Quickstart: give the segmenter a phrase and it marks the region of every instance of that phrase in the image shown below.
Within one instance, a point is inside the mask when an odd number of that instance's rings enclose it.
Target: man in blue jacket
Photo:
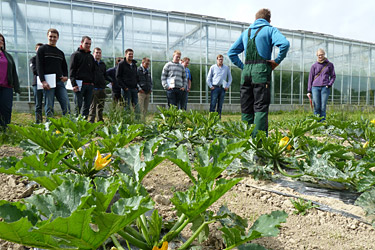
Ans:
[[[271,73],[281,62],[285,57],[289,48],[289,42],[281,33],[278,29],[270,25],[271,13],[269,9],[260,9],[255,16],[255,22],[246,29],[228,51],[228,55],[233,64],[242,69],[240,95],[241,93],[241,106],[242,120],[246,121],[250,124],[256,124],[253,133],[255,137],[259,129],[268,133],[268,113],[270,101],[271,85]],[[280,48],[276,59],[271,60],[271,53],[274,45]],[[245,53],[245,64],[237,56],[243,52]]]

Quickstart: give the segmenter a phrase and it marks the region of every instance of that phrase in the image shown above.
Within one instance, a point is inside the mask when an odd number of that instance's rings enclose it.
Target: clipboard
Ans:
[[[48,75],[44,75],[44,77],[47,83],[49,84],[50,88],[56,88],[56,74],[46,74]],[[40,80],[39,76],[37,76],[37,89],[40,90],[38,89],[43,89],[43,85],[41,81]]]

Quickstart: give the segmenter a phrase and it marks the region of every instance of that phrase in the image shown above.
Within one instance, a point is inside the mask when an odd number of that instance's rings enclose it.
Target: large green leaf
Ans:
[[[53,153],[60,150],[60,149],[64,144],[67,139],[67,137],[60,135],[55,134],[51,131],[46,131],[40,128],[32,127],[23,127],[13,126],[13,129],[20,133],[21,134],[26,138],[37,144],[49,153]]]
[[[95,129],[102,123],[91,123],[82,117],[67,117],[65,116],[58,119],[52,118],[49,119],[52,124],[61,132],[69,132],[69,133],[74,135],[75,136],[80,135],[82,138],[87,136],[95,131]]]
[[[5,157],[0,159],[0,173],[10,174],[14,174],[17,172],[18,168],[16,167],[18,162],[21,160],[17,158],[12,156],[13,157]]]
[[[224,227],[220,229],[223,233],[223,237],[228,249],[231,249],[235,247],[256,239],[267,236],[278,236],[280,224],[286,222],[286,218],[289,216],[283,211],[274,211],[269,214],[261,215],[254,223],[247,234],[245,236],[244,232],[237,227],[228,227],[224,225]]]
[[[255,221],[253,225],[250,229],[250,231],[256,231],[261,233],[263,238],[264,235],[265,236],[277,236],[279,232],[279,228],[281,223],[285,223],[288,216],[286,212],[282,211],[274,211],[269,214],[262,215]]]
[[[117,150],[114,155],[117,156],[123,160],[123,163],[119,166],[121,171],[124,173],[127,173],[127,170],[131,170],[133,172],[134,176],[137,181],[142,181],[145,176],[153,169],[162,162],[166,158],[156,155],[153,157],[150,156],[150,147],[145,147],[141,144],[134,144],[128,147],[122,148]],[[146,156],[145,160],[141,160],[142,154],[142,150],[146,150]]]
[[[60,173],[53,174],[52,172],[42,171],[38,171],[25,169],[21,169],[16,173],[26,177],[30,180],[28,181],[34,181],[36,182],[48,190],[51,191],[55,189],[60,185],[61,185],[64,180],[64,179],[69,178],[70,174],[66,174]]]
[[[196,183],[196,180],[192,174],[191,169],[191,164],[188,153],[187,148],[185,145],[181,145],[176,149],[170,150],[163,153],[169,160],[177,165],[193,182],[194,183]]]
[[[46,217],[54,219],[58,217],[69,217],[73,211],[83,207],[86,201],[89,197],[91,193],[90,183],[90,179],[77,175],[75,179],[65,181],[59,186],[55,189],[49,194],[34,196],[26,199],[26,202],[32,204]]]
[[[41,232],[32,230],[33,225],[28,221],[26,217],[25,217],[15,222],[10,223],[4,222],[0,222],[0,238],[7,241],[14,242],[27,246],[31,246],[44,249],[63,249],[61,248],[70,249],[78,249],[78,247],[70,246],[66,241],[52,237]]]
[[[25,199],[26,205],[19,203],[12,203],[5,201],[0,202],[0,214],[4,221],[0,222],[0,238],[29,246],[38,247],[49,249],[60,249],[64,248],[81,249],[95,249],[102,245],[109,236],[117,232],[134,221],[138,217],[147,211],[153,208],[153,203],[149,196],[135,196],[128,198],[122,198],[113,204],[111,209],[112,213],[101,212],[94,206],[87,209],[83,208],[88,202],[88,196],[92,190],[90,179],[79,176],[77,180],[73,178],[66,180],[58,187],[48,195],[39,195],[37,199],[33,197]],[[94,181],[98,187],[95,194],[98,202],[102,201],[107,204],[115,190],[114,186],[118,185],[118,181],[111,178],[107,182],[103,180]],[[49,220],[41,220],[36,214],[45,215]],[[126,178],[121,178],[122,182],[126,181]],[[98,195],[102,191],[106,193]]]
[[[124,125],[120,124],[117,126],[115,125],[111,127],[105,127],[102,131],[98,131],[98,134],[104,138],[98,141],[104,146],[107,151],[113,154],[116,150],[118,148],[122,148],[124,147],[132,141],[138,136],[142,134],[144,125],[142,124]]]
[[[31,155],[32,156],[25,157],[21,160],[21,164],[22,162],[24,168],[28,169],[44,171],[51,171],[54,169],[58,169],[59,171],[64,170],[66,170],[66,168],[62,168],[61,165],[61,160],[69,154],[68,152],[63,153],[58,151],[51,154],[47,154]]]
[[[95,189],[92,190],[92,195],[88,201],[87,200],[88,205],[96,207],[95,211],[98,212],[106,212],[111,202],[114,197],[120,186],[120,182],[119,178],[113,177],[109,177],[111,178],[96,178],[93,180],[95,185]]]
[[[355,202],[355,205],[357,205],[363,208],[367,215],[370,215],[375,221],[375,188],[373,188],[363,193],[359,196]]]
[[[198,172],[200,177],[207,181],[216,179],[233,161],[236,158],[245,150],[245,147],[241,147],[247,142],[244,140],[228,140],[223,138],[219,138],[214,140],[211,144],[196,148],[197,153],[197,157],[195,163],[194,169]]]
[[[177,211],[183,213],[191,219],[193,219],[207,209],[223,195],[242,179],[238,179],[229,180],[223,179],[218,180],[214,185],[213,181],[208,182],[200,181],[195,185],[191,187],[185,192],[175,192],[174,197],[170,200],[175,206]]]

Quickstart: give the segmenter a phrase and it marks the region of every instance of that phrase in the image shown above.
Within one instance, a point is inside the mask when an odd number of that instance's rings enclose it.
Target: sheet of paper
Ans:
[[[73,85],[72,87],[71,81],[72,80],[68,79],[65,87],[66,87],[67,90],[73,90]]]
[[[79,92],[80,90],[81,92],[82,86],[83,81],[81,80],[76,80],[76,82],[79,88]]]
[[[175,78],[167,78],[167,83],[169,88],[175,88]]]
[[[56,88],[56,74],[46,74],[48,75],[44,75],[46,82],[49,84],[50,88]],[[37,89],[43,89],[43,86],[41,81],[40,80],[39,75],[37,78]]]

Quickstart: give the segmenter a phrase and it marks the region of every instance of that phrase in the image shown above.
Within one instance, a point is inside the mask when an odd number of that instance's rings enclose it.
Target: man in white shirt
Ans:
[[[229,67],[223,64],[223,59],[224,61],[223,55],[219,54],[217,57],[217,64],[212,65],[209,71],[206,81],[208,86],[211,90],[210,112],[215,112],[215,108],[220,117],[221,117],[222,108],[226,91],[228,90],[231,84],[232,80],[231,72]]]

